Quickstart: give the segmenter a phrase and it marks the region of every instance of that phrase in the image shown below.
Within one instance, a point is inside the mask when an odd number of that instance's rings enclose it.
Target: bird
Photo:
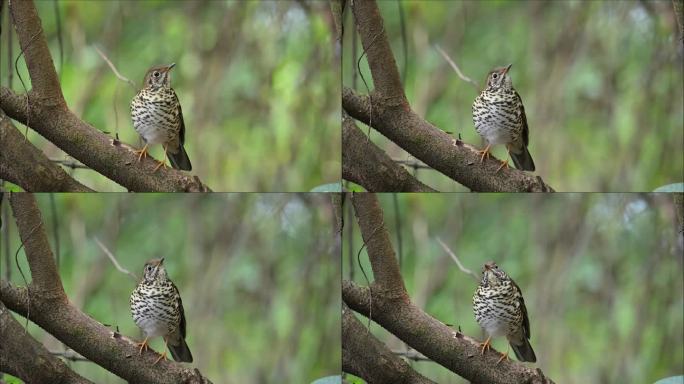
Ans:
[[[185,126],[181,106],[175,91],[170,87],[171,75],[170,71],[176,63],[165,66],[155,66],[150,68],[145,75],[142,89],[136,94],[131,103],[131,115],[134,127],[145,143],[143,149],[134,151],[138,156],[138,161],[147,156],[148,146],[156,144],[162,144],[165,152],[173,168],[188,171],[192,170],[192,166],[184,147],[185,135]],[[164,160],[159,162],[154,171],[167,164]]]
[[[130,298],[130,306],[133,319],[136,324],[145,334],[144,342],[136,344],[140,347],[140,355],[146,349],[150,338],[161,336],[175,361],[184,362],[193,362],[193,357],[185,340],[186,332],[186,321],[182,301],[178,290],[174,284],[169,278],[163,264],[164,258],[148,260],[144,265],[143,278],[133,291]],[[166,351],[164,351],[153,365],[162,359],[166,359]]]
[[[504,143],[517,169],[528,171],[535,171],[535,165],[528,150],[529,140],[529,131],[524,107],[521,98],[513,86],[509,71],[512,63],[505,67],[498,67],[489,72],[484,90],[476,98],[472,107],[473,119],[476,131],[487,143],[486,147],[481,151],[477,151],[481,155],[481,162],[488,156],[491,146]],[[504,160],[496,172],[508,166],[508,160]]]
[[[473,308],[476,321],[484,330],[488,337],[482,345],[482,355],[485,349],[489,349],[491,338],[501,336],[506,337],[518,360],[525,362],[536,362],[536,356],[529,341],[531,336],[529,318],[521,290],[515,282],[491,260],[484,265],[482,279],[473,296]],[[497,363],[508,357],[508,350],[501,357]]]

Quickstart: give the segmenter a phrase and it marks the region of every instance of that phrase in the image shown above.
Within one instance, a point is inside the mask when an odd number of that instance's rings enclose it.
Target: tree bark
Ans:
[[[0,143],[2,143],[2,150],[0,154],[0,178],[12,182],[27,191],[55,192],[59,191],[80,192],[88,192],[93,191],[70,176],[59,166],[51,161],[39,150],[28,141],[11,122],[11,121],[0,108]]]
[[[368,138],[356,125],[351,117],[344,117],[342,123],[342,145],[347,149],[343,152],[342,169],[343,178],[365,187],[370,192],[394,191],[409,192],[436,192],[435,190],[419,181],[403,167],[395,162],[383,151],[374,144]]]

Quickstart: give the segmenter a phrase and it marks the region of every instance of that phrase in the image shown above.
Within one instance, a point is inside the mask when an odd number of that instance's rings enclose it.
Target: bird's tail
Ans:
[[[180,362],[193,362],[193,357],[190,351],[188,346],[183,338],[179,338],[180,344],[176,345],[167,344],[169,350],[174,360]]]
[[[535,165],[531,156],[526,146],[522,145],[522,150],[518,153],[510,152],[510,155],[516,168],[521,170],[528,171],[535,171]]]
[[[522,344],[516,345],[511,342],[510,344],[518,360],[524,362],[536,362],[536,356],[528,339],[523,337]]]
[[[185,150],[183,145],[180,145],[178,153],[174,154],[167,152],[167,155],[171,164],[173,168],[188,171],[192,170],[192,166],[188,156]]]

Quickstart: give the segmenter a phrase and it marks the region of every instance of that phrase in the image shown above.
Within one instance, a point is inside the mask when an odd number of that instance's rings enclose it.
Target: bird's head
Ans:
[[[495,262],[491,261],[485,264],[483,268],[483,277],[482,284],[490,286],[496,286],[502,283],[503,281],[508,279],[508,278],[504,271],[497,266]]]
[[[156,66],[149,69],[144,79],[144,87],[153,89],[166,88],[170,88],[171,75],[170,70],[175,66],[175,62],[167,66]]]
[[[152,259],[146,262],[144,268],[144,281],[151,282],[157,280],[166,280],[166,273],[165,269],[163,265],[164,258],[159,259]]]
[[[505,67],[500,67],[496,68],[489,72],[487,79],[487,90],[491,91],[495,91],[501,89],[506,90],[510,90],[512,87],[512,81],[508,73],[512,65],[510,64]]]

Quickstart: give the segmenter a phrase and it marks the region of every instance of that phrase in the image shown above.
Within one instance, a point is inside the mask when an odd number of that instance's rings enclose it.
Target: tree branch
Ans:
[[[368,62],[373,78],[375,88],[369,96],[360,96],[347,87],[343,88],[343,108],[351,116],[375,129],[402,148],[431,167],[474,191],[544,192],[553,191],[540,177],[515,169],[504,169],[497,173],[500,163],[491,158],[480,164],[480,158],[473,147],[458,142],[417,115],[411,108],[406,98],[401,84],[398,69],[384,27],[384,22],[375,1],[371,0],[361,0],[353,2],[353,11],[356,25],[368,58]],[[351,149],[343,146],[343,153]]]
[[[381,383],[432,383],[434,382],[421,375],[412,368],[403,360],[394,354],[382,343],[371,334],[366,329],[347,306],[343,304],[342,317],[342,367],[343,371],[362,377],[368,384]]]
[[[0,107],[0,143],[2,143],[2,151],[0,151],[0,178],[12,182],[27,191],[42,191],[46,192],[55,191],[88,192],[92,190],[78,182],[69,175],[59,166],[53,162],[27,140],[4,113]]]
[[[460,143],[444,132],[418,116],[411,110],[385,104],[373,95],[372,118],[371,124],[371,108],[368,96],[361,96],[349,88],[344,86],[342,96],[343,109],[352,117],[372,127],[411,154],[436,170],[474,191],[540,192],[549,192],[554,190],[539,177],[513,168],[505,168],[497,172],[501,162],[492,156],[481,163],[476,148],[464,143]],[[350,149],[343,145],[343,153]]]
[[[156,162],[150,158],[138,162],[138,158],[130,147],[106,135],[80,119],[67,109],[56,109],[37,102],[30,96],[30,108],[27,116],[27,106],[26,97],[18,95],[5,87],[0,87],[0,107],[12,118],[24,124],[30,123],[29,127],[87,166],[132,191],[202,192],[210,189],[196,177],[192,177],[181,171],[164,167],[155,172]],[[25,164],[26,168],[33,165]]]
[[[380,290],[387,292],[390,296],[408,300],[408,296],[399,269],[399,265],[390,240],[384,221],[383,214],[375,194],[369,193],[354,193],[351,198],[364,242],[367,246],[367,250],[374,276],[374,282]]]
[[[33,89],[25,95],[19,96],[6,87],[0,87],[0,106],[8,116],[30,127],[64,151],[92,169],[132,191],[206,191],[210,190],[198,178],[189,176],[178,170],[166,168],[153,172],[157,164],[150,158],[139,163],[131,148],[109,137],[83,121],[69,110],[63,97],[58,79],[35,6],[33,1],[11,1],[10,9],[21,46],[25,54],[29,73]],[[21,165],[30,168],[32,163]],[[36,190],[32,185],[27,190]]]
[[[92,382],[84,378],[73,371],[62,361],[53,355],[25,331],[0,300],[0,337],[3,341],[0,345],[0,371],[8,373],[21,379],[27,383],[43,383],[86,384]]]
[[[479,342],[453,330],[424,312],[412,303],[408,294],[397,295],[395,291],[403,289],[404,285],[394,252],[389,241],[389,235],[383,223],[382,211],[374,194],[353,194],[353,204],[372,265],[375,279],[370,287],[361,287],[348,280],[342,280],[342,291],[343,301],[353,310],[368,317],[372,312],[372,320],[427,357],[455,373],[474,383],[552,383],[550,379],[545,378],[541,370],[528,368],[524,363],[510,360],[497,364],[500,355],[492,350],[481,355]],[[385,289],[388,285],[395,286],[394,290]]]
[[[344,116],[342,122],[342,146],[348,149],[343,152],[342,169],[343,178],[363,186],[369,192],[377,191],[426,192],[435,192],[435,190],[420,182],[404,168],[395,162],[383,151],[370,141],[366,135],[359,129],[351,118]]]
[[[191,370],[176,362],[165,360],[153,365],[158,355],[150,350],[139,356],[139,350],[133,341],[112,330],[83,313],[69,302],[65,294],[50,250],[47,245],[47,238],[33,194],[21,193],[11,195],[10,200],[22,241],[25,245],[33,282],[26,287],[15,287],[7,281],[0,280],[0,300],[10,309],[31,320],[78,353],[120,377],[132,383],[159,383],[188,384],[210,383],[197,369]]]

